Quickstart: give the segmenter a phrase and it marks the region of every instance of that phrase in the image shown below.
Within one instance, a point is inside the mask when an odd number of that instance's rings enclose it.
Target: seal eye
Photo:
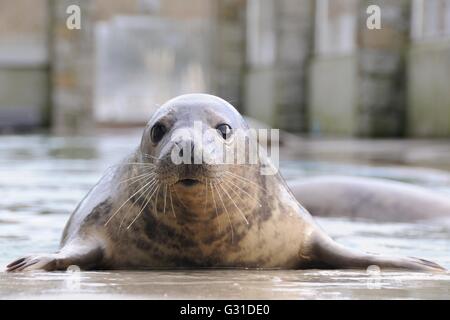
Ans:
[[[231,127],[227,124],[221,124],[216,127],[217,130],[224,140],[226,140],[231,137],[232,132]]]
[[[157,143],[161,140],[166,132],[166,128],[163,124],[159,123],[157,123],[152,127],[151,132],[151,138],[152,142]]]

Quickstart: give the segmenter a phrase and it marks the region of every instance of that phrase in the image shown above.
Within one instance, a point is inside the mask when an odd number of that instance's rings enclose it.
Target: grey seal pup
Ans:
[[[381,268],[397,268],[424,271],[443,271],[442,267],[435,263],[422,259],[371,254],[343,247],[330,238],[315,222],[311,216],[297,201],[278,172],[274,174],[261,174],[261,168],[271,162],[264,156],[252,164],[221,163],[223,146],[231,148],[238,143],[235,131],[245,135],[248,126],[239,113],[231,104],[215,96],[204,94],[186,94],[168,101],[153,114],[144,131],[139,147],[121,163],[111,169],[92,189],[73,212],[64,230],[59,250],[55,253],[27,256],[13,262],[7,266],[7,271],[42,270],[64,270],[74,264],[85,270],[121,269],[232,268],[303,269],[311,268],[345,269],[360,269],[375,265]],[[210,132],[208,139],[200,138],[194,128],[196,123],[202,123],[201,133]],[[175,163],[174,156],[184,159],[187,155],[194,163]]]

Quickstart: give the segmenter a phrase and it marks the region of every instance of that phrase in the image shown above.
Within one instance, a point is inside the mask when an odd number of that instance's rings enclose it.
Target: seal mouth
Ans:
[[[199,180],[191,179],[183,179],[181,180],[180,180],[176,183],[181,183],[182,185],[190,187],[191,186],[195,185],[199,183]]]

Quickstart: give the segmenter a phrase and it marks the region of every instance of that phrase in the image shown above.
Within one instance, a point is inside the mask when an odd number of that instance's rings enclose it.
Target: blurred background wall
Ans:
[[[378,137],[450,137],[450,0],[132,0],[0,0],[0,127],[2,131],[49,127],[59,133],[86,132],[97,126],[127,126],[142,125],[159,105],[173,96],[188,92],[209,92],[220,96],[234,104],[241,112],[278,128],[305,134]],[[69,30],[66,25],[69,5],[78,5],[81,10],[81,29]],[[369,5],[378,5],[381,9],[381,29],[370,30],[366,25]]]
[[[0,5],[0,128],[23,128],[47,124],[46,116],[49,112],[49,81],[50,77],[49,68],[49,49],[50,33],[49,24],[50,14],[48,5],[45,0],[5,1],[1,0]]]

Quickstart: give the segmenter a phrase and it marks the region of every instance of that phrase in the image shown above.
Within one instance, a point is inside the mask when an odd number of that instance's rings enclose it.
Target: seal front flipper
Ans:
[[[347,248],[337,243],[328,236],[321,232],[317,232],[312,238],[310,243],[313,254],[310,257],[311,267],[315,268],[336,269],[364,269],[372,265],[376,265],[382,269],[399,269],[415,271],[442,272],[447,270],[436,263],[427,260],[409,257],[395,257],[383,255],[371,254],[361,252]]]
[[[49,271],[66,270],[71,265],[76,265],[85,271],[99,266],[103,258],[104,253],[101,244],[90,241],[76,240],[66,245],[57,252],[57,253],[32,255],[18,259],[8,265],[6,271],[9,272],[13,272],[39,270]]]

